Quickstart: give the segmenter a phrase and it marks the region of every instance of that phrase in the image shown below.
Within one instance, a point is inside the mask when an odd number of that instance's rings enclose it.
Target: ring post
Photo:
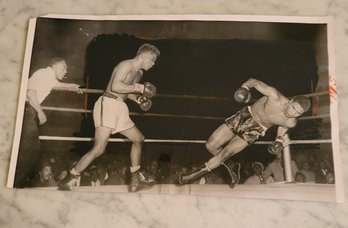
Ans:
[[[284,164],[285,178],[286,182],[293,182],[292,172],[291,165],[291,157],[290,148],[290,144],[285,147],[284,146],[283,152]],[[287,133],[284,137],[285,139],[285,141],[289,141],[289,138]]]

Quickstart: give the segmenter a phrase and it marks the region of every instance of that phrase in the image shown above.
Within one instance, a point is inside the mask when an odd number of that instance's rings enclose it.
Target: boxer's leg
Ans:
[[[221,165],[222,163],[226,167],[230,174],[232,179],[230,186],[230,187],[234,187],[234,183],[235,184],[239,181],[238,174],[235,173],[229,166],[224,164],[223,162],[230,157],[244,149],[248,144],[243,140],[237,136],[234,136],[230,141],[217,155],[212,158],[198,169],[190,172],[182,174],[184,173],[179,174],[179,183],[181,184],[185,184],[190,182],[202,176]]]
[[[83,156],[74,168],[75,172],[79,174],[84,170],[98,157],[103,154],[108,143],[108,140],[110,136],[112,128],[105,127],[99,126],[101,127],[97,127],[95,131],[95,135],[94,144],[91,150]]]
[[[222,124],[212,133],[205,145],[207,150],[214,156],[220,153],[224,147],[235,135],[226,124]]]
[[[121,132],[120,133],[125,136],[130,140],[132,141],[132,146],[130,155],[131,163],[131,168],[130,166],[131,174],[131,182],[129,187],[131,192],[136,192],[142,190],[148,189],[153,187],[156,183],[154,180],[150,179],[144,169],[141,168],[141,159],[142,147],[144,140],[144,136],[136,126],[132,127],[132,128],[125,130]]]
[[[100,126],[96,128],[95,133],[95,139],[94,144],[91,150],[83,156],[77,164],[70,172],[59,184],[59,190],[72,190],[72,187],[76,181],[82,171],[86,169],[94,160],[102,154],[103,154],[107,145],[110,134],[112,129],[110,128]]]

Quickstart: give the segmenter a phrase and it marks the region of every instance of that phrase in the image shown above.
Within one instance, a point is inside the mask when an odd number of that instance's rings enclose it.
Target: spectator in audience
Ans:
[[[108,176],[106,172],[105,172],[96,165],[92,165],[91,167],[90,165],[89,171],[86,176],[82,178],[81,183],[82,186],[99,186],[104,185],[105,182],[108,178]]]
[[[302,169],[300,171],[305,177],[306,182],[313,182],[314,184],[315,180],[315,174],[313,170],[312,170],[309,162],[308,161],[304,161],[302,164]]]
[[[303,173],[299,171],[299,173],[298,171],[295,175],[295,182],[305,183],[306,182],[306,178],[304,174]]]
[[[30,186],[35,187],[50,187],[57,186],[57,184],[53,177],[53,175],[51,167],[49,163],[43,163],[40,168],[39,173],[38,171],[38,176],[36,176],[30,185]]]
[[[334,172],[333,171],[329,171],[326,175],[327,184],[335,184],[335,179]]]
[[[330,170],[326,162],[327,161],[322,160],[320,161],[319,162],[319,166],[315,173],[315,182],[318,183],[327,183],[326,174],[327,176],[327,174]]]
[[[159,184],[163,182],[163,181],[158,171],[159,171],[159,166],[158,161],[154,160],[152,161],[151,161],[149,166],[148,167],[148,178],[153,180],[157,183]]]
[[[284,171],[283,164],[283,159],[281,151],[280,153],[276,154],[276,158],[270,163],[268,165],[263,174],[263,179],[267,180],[268,177],[272,175],[275,182],[281,182],[285,181]],[[298,171],[298,169],[296,164],[292,159],[291,162],[291,166],[292,176],[294,180],[295,175]]]
[[[124,184],[124,178],[122,176],[121,169],[120,169],[118,164],[114,164],[110,166],[108,173],[109,173],[109,177],[105,182],[104,184],[107,185],[120,185]]]
[[[246,184],[250,184],[248,185],[257,184],[265,184],[274,183],[272,176],[268,176],[267,179],[263,179],[262,172],[263,174],[264,167],[262,163],[260,162],[256,162],[252,163],[252,168],[254,173],[255,174],[251,176],[243,183]]]
[[[58,175],[56,177],[56,182],[58,183],[66,177],[68,173],[68,169],[62,169],[59,173],[58,171]]]
[[[178,180],[177,177],[180,171],[180,170],[176,165],[172,165],[171,168],[170,174],[163,180],[163,184],[178,184]]]
[[[168,155],[163,153],[163,154],[160,155],[158,159],[158,174],[160,183],[161,183],[170,176],[171,168],[171,157]]]

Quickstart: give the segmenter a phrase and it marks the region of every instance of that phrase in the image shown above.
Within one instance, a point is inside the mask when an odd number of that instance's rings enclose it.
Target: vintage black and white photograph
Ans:
[[[193,195],[227,197],[323,201],[341,201],[343,196],[338,142],[337,99],[330,18],[321,17],[286,17],[201,15],[153,16],[86,16],[51,15],[30,20],[28,32],[16,126],[7,187],[61,191]]]

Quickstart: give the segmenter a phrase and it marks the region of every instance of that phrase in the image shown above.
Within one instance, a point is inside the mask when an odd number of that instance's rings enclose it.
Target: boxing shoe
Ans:
[[[152,188],[156,183],[153,179],[149,178],[145,171],[140,169],[135,172],[131,173],[131,177],[129,189],[130,192],[137,192],[142,190],[146,190]]]
[[[58,183],[58,190],[65,191],[72,191],[77,181],[77,179],[81,176],[79,175],[74,175],[70,173],[65,177],[65,178]]]
[[[187,173],[179,173],[178,179],[179,185],[181,185],[189,183],[203,176],[209,172],[211,171],[204,163],[199,169],[191,171]]]
[[[230,158],[221,164],[223,164],[223,165],[227,170],[228,171],[231,178],[231,183],[229,184],[230,188],[234,188],[239,182],[240,178],[240,170],[241,166],[239,162],[235,162],[231,159]]]

